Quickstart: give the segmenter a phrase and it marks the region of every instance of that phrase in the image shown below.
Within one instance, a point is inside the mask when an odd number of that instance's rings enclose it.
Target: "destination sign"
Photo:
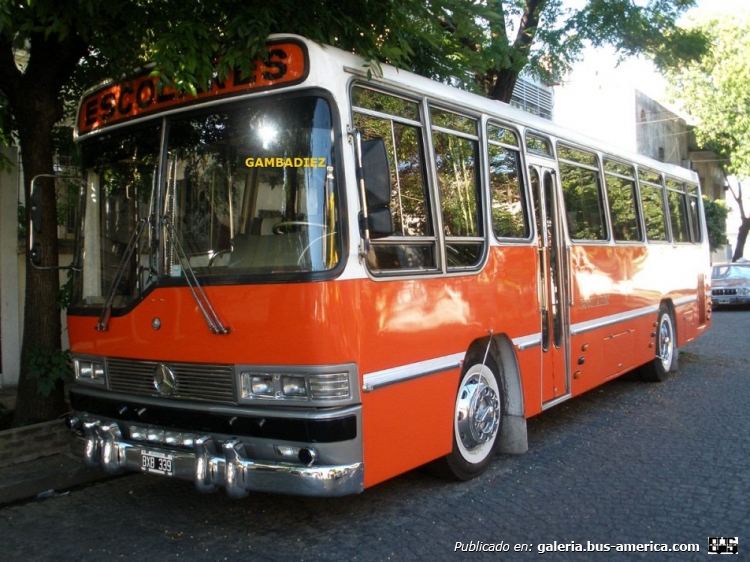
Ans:
[[[199,90],[196,96],[185,93],[178,93],[166,84],[160,90],[157,86],[157,78],[146,73],[103,86],[85,96],[79,108],[77,122],[78,136],[83,135],[125,120],[179,106],[255,90],[262,90],[300,83],[306,79],[309,69],[307,51],[303,44],[289,41],[268,44],[266,58],[256,60],[254,73],[244,77],[234,70],[225,80],[213,79],[206,89]]]

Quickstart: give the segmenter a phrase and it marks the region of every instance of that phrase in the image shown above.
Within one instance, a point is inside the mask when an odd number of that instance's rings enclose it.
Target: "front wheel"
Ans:
[[[670,372],[677,370],[678,351],[676,341],[676,334],[674,326],[674,320],[670,311],[666,305],[662,304],[659,310],[655,338],[656,357],[649,363],[640,367],[640,375],[643,380],[649,382],[663,382],[669,378]]]
[[[498,447],[504,402],[499,369],[495,361],[489,355],[483,363],[483,355],[471,354],[466,357],[459,385],[453,415],[453,447],[451,453],[433,463],[431,467],[433,472],[439,476],[460,480],[469,480],[479,475],[487,469]]]

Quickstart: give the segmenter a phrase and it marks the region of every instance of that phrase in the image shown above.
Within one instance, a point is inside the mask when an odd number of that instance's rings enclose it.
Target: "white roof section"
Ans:
[[[516,108],[508,104],[487,98],[386,64],[376,65],[369,64],[361,57],[330,46],[321,45],[299,36],[288,34],[274,34],[271,39],[294,38],[304,42],[308,46],[312,68],[308,81],[314,80],[316,61],[322,56],[336,61],[349,73],[367,81],[367,68],[373,73],[370,80],[373,85],[392,86],[421,97],[424,96],[439,103],[441,101],[460,108],[469,113],[485,113],[502,120],[506,120],[524,127],[565,141],[628,160],[639,165],[662,171],[679,178],[697,182],[699,178],[694,171],[678,166],[657,161],[632,151],[626,151],[621,148],[558,125],[547,119],[539,117]],[[315,85],[325,85],[324,81]]]

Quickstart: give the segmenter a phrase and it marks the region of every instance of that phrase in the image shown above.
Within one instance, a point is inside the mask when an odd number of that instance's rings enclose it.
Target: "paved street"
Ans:
[[[682,350],[680,374],[663,384],[643,384],[630,377],[622,378],[532,419],[529,424],[530,452],[522,456],[499,456],[484,477],[462,484],[439,481],[417,470],[353,497],[326,500],[254,494],[243,500],[230,500],[222,493],[201,496],[190,483],[150,476],[130,475],[76,490],[61,496],[0,509],[0,548],[5,560],[362,560],[454,560],[463,555],[453,549],[461,541],[466,551],[502,543],[509,545],[510,553],[471,552],[472,559],[633,560],[712,560],[707,554],[707,537],[739,537],[739,559],[750,553],[750,372],[750,310],[716,312],[714,328],[707,336]],[[700,545],[698,553],[614,552],[617,543],[654,545],[680,543]],[[551,552],[539,555],[539,544],[558,547],[611,545],[609,553]],[[515,546],[530,548],[532,553],[512,553]]]

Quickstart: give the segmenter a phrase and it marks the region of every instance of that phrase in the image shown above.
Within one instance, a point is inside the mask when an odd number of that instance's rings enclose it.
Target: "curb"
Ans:
[[[52,497],[61,491],[76,486],[113,477],[98,468],[86,467],[81,459],[71,452],[72,435],[62,419],[0,431],[0,506],[33,498]]]
[[[51,421],[0,431],[0,468],[16,464],[32,461],[36,459],[70,451],[71,432],[65,425],[63,419]]]
[[[31,499],[39,499],[56,496],[73,487],[94,482],[112,477],[99,469],[86,467],[81,460],[70,453],[65,453],[46,457],[29,462],[17,464],[10,468],[17,469],[11,471],[8,467],[0,469],[0,508],[8,504]]]

